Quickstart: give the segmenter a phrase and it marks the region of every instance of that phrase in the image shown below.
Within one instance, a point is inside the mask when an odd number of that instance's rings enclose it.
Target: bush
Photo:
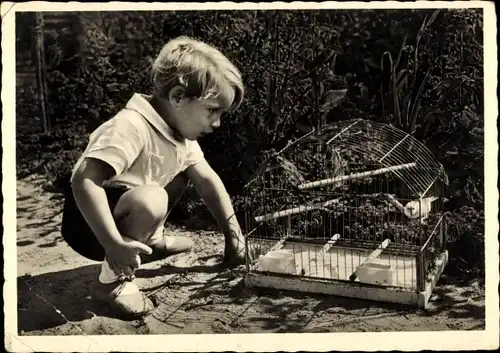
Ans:
[[[449,274],[460,275],[463,279],[484,278],[485,272],[484,263],[485,259],[484,234],[484,210],[478,211],[471,207],[467,206],[463,206],[448,215],[447,223],[448,227],[448,248],[450,256],[449,262],[450,264],[446,270]]]

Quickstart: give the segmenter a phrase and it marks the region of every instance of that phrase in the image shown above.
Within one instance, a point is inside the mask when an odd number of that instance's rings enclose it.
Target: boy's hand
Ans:
[[[225,230],[224,234],[225,238],[224,262],[228,265],[240,265],[246,263],[245,252],[245,239],[235,215],[232,215],[227,221],[227,226],[223,228]]]
[[[140,242],[133,240],[129,241],[125,241],[111,246],[106,249],[106,258],[111,268],[116,275],[132,276],[137,268],[140,266],[140,260],[139,253],[150,255],[152,253],[152,249],[148,246]]]

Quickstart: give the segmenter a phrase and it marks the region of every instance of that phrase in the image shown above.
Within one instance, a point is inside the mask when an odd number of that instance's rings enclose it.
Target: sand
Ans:
[[[157,305],[151,314],[140,320],[128,321],[120,318],[107,307],[90,300],[90,286],[99,273],[99,264],[82,258],[65,244],[59,232],[62,200],[60,196],[44,190],[45,181],[39,177],[31,177],[17,182],[18,320],[19,335],[81,335],[201,333],[302,332],[405,331],[440,330],[476,330],[485,328],[484,290],[476,281],[465,286],[458,286],[453,278],[443,276],[431,299],[431,307],[426,311],[389,304],[317,295],[245,288],[242,281],[243,268],[229,270],[218,267],[223,246],[223,236],[218,231],[168,227],[168,231],[188,236],[195,241],[195,251],[145,265],[138,273],[138,284]]]

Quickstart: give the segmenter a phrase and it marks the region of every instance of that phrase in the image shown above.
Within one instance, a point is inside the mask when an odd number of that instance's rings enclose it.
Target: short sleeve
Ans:
[[[138,119],[130,119],[126,113],[115,117],[102,125],[91,135],[88,147],[84,157],[91,158],[95,158],[103,161],[110,165],[115,171],[118,176],[131,167],[141,152],[145,144],[145,137]]]
[[[204,154],[202,150],[197,141],[192,141],[190,144],[186,160],[183,167],[183,170],[185,170],[191,166],[192,166],[201,161],[204,160]]]

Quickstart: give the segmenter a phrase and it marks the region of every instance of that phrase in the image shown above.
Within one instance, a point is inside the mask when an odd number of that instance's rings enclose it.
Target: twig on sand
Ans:
[[[342,324],[352,323],[361,320],[375,319],[389,317],[398,316],[402,316],[408,319],[407,314],[414,312],[416,310],[402,310],[404,311],[387,312],[369,315],[349,315],[349,316],[319,324],[314,325],[313,329],[318,329],[330,327],[333,325]]]
[[[194,297],[198,294],[203,290],[206,289],[206,285],[204,286],[198,290],[186,300],[182,303],[172,312],[166,317],[164,318],[160,318],[153,314],[153,317],[157,320],[168,325],[177,326],[168,321],[168,320],[182,308],[191,301],[193,297]],[[221,277],[222,273],[217,273],[217,274],[213,276],[206,281],[207,284],[215,280],[219,277]],[[174,274],[169,280],[169,281],[174,278],[177,274]]]

